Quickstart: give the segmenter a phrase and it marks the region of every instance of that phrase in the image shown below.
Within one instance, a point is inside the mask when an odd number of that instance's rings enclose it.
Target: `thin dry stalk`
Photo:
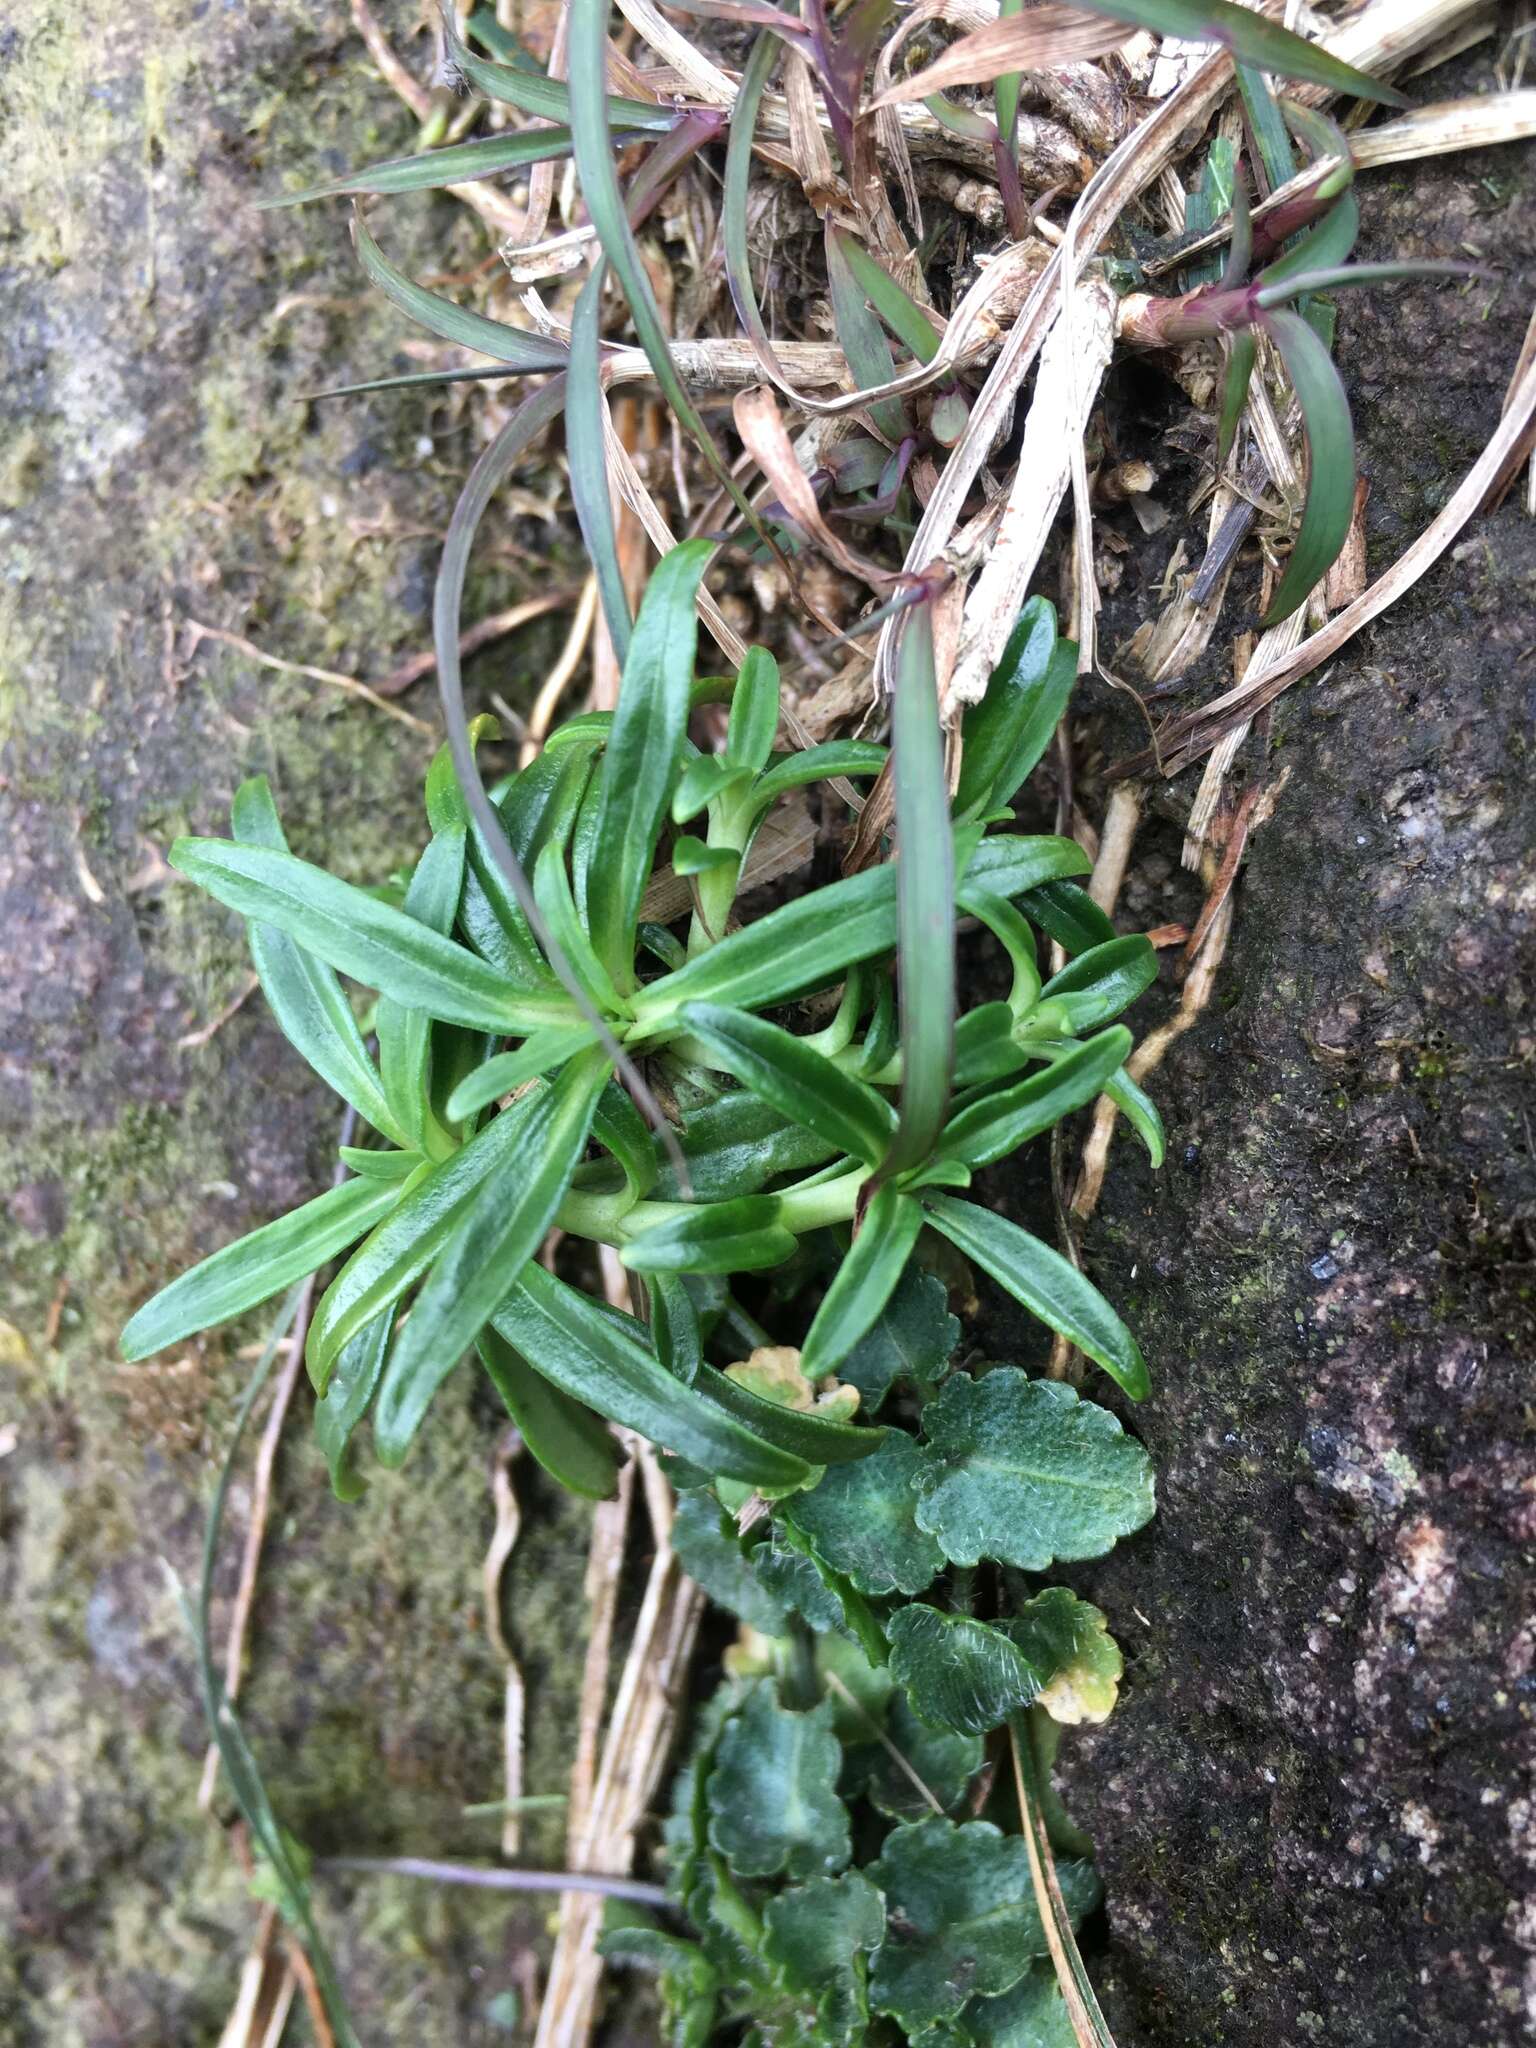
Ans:
[[[520,1533],[522,1520],[511,1469],[523,1446],[516,1429],[508,1429],[498,1446],[492,1462],[491,1481],[496,1523],[481,1572],[487,1637],[504,1667],[503,1732],[503,1816],[500,1841],[501,1854],[511,1861],[522,1845],[519,1806],[523,1793],[524,1721],[526,1694],[521,1671],[504,1629],[501,1614],[501,1578]]]
[[[248,639],[230,630],[211,626],[190,619],[186,622],[192,638],[188,653],[189,660],[204,640],[212,640],[228,646],[259,665],[271,670],[316,681],[366,701],[390,718],[416,732],[431,735],[432,728],[424,721],[387,700],[369,685],[353,677],[307,664],[294,662],[268,654]]]

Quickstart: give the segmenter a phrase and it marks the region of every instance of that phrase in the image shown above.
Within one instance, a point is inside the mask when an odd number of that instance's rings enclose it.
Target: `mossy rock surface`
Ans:
[[[189,1644],[166,1569],[195,1584],[205,1507],[263,1318],[129,1369],[115,1352],[122,1319],[185,1264],[321,1188],[338,1113],[253,999],[201,1044],[182,1045],[239,996],[250,971],[238,922],[168,874],[160,858],[177,831],[224,832],[230,793],[244,774],[270,773],[295,847],[356,880],[378,880],[416,849],[432,739],[325,685],[270,671],[212,640],[191,652],[188,620],[235,631],[278,657],[372,678],[427,645],[436,542],[484,427],[484,406],[428,393],[307,406],[305,392],[408,367],[403,323],[358,278],[342,206],[261,215],[254,199],[410,146],[413,123],[371,71],[344,6],[151,0],[102,14],[26,0],[0,31],[0,738],[0,1207],[6,1243],[0,1350],[4,1594],[0,1607],[0,2039],[19,2044],[208,2043],[227,2019],[256,1916],[228,1841],[195,1807],[204,1738]],[[460,1809],[500,1795],[501,1674],[485,1638],[479,1567],[492,1525],[488,1463],[501,1424],[466,1372],[448,1384],[412,1461],[349,1508],[330,1499],[301,1388],[280,1466],[242,1706],[281,1817],[316,1852],[491,1854],[498,1829]],[[365,2040],[505,2041],[505,1998],[549,1915],[473,1894],[330,1880],[317,1899]],[[586,1517],[518,1467],[529,1526],[509,1577],[507,1616],[530,1682],[529,1790],[563,1790],[581,1649]],[[452,202],[415,199],[380,218],[393,253],[425,275],[472,268],[485,243]],[[507,515],[471,594],[474,611],[512,601],[567,545],[536,518]],[[524,702],[547,641],[537,628],[481,657],[475,681]],[[249,1502],[248,1455],[232,1497],[218,1621],[227,1614]],[[532,1858],[558,1859],[561,1825],[546,1814],[529,1833]],[[435,729],[430,682],[399,700]],[[379,10],[404,44],[417,11]]]

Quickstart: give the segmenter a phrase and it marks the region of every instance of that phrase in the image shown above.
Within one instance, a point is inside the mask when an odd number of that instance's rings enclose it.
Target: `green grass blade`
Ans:
[[[842,252],[842,232],[829,216],[824,239],[834,329],[857,388],[874,389],[895,380],[896,367],[887,337]],[[898,446],[909,430],[908,414],[901,398],[893,396],[871,402],[869,412],[876,427],[892,446]]]
[[[1058,662],[1058,629],[1055,609],[1046,598],[1030,598],[1018,617],[981,701],[967,709],[962,726],[962,762],[954,803],[956,816],[986,816],[1008,803],[1049,746],[1076,678],[1076,647],[1066,642],[1066,658]]]
[[[1325,346],[1299,314],[1277,308],[1262,315],[1264,324],[1278,349],[1300,405],[1309,449],[1309,475],[1301,522],[1284,575],[1262,622],[1267,630],[1301,606],[1343,548],[1353,513],[1356,472],[1353,430],[1347,399],[1341,378]]]
[[[752,152],[761,99],[780,52],[780,43],[772,32],[763,32],[754,43],[744,70],[729,124],[721,200],[720,231],[723,266],[737,315],[765,370],[782,391],[790,389],[781,371],[761,310],[751,271],[748,224],[748,198],[752,167]]]
[[[579,294],[571,317],[571,347],[566,406],[566,442],[572,501],[597,583],[603,618],[616,660],[622,668],[629,655],[633,623],[619,555],[605,433],[606,404],[601,373],[601,302],[609,264],[599,257]]]
[[[738,674],[731,698],[725,758],[726,763],[760,774],[769,764],[780,715],[780,675],[777,661],[766,648],[751,647]]]
[[[443,339],[476,350],[520,372],[564,369],[568,357],[564,346],[514,328],[445,299],[410,280],[385,257],[360,214],[354,213],[353,232],[360,263],[368,278],[412,320]]]
[[[444,16],[445,47],[449,64],[488,99],[519,108],[522,112],[567,125],[571,120],[571,89],[565,81],[554,80],[539,71],[512,66],[479,56],[462,41],[456,21]],[[611,97],[606,103],[608,119],[616,129],[637,129],[650,132],[666,132],[676,125],[679,116],[673,107]]]
[[[692,540],[669,551],[650,577],[623,672],[618,704],[602,764],[593,867],[603,882],[589,906],[592,942],[600,960],[621,991],[633,987],[635,935],[641,904],[681,763],[697,644],[696,594],[714,547],[710,540]]]
[[[1150,1390],[1150,1380],[1142,1354],[1133,1337],[1096,1288],[1061,1255],[1002,1216],[947,1196],[928,1195],[924,1198],[929,1220],[969,1258],[1032,1313],[1102,1366],[1132,1400],[1142,1400]]]
[[[1263,170],[1267,190],[1272,191],[1286,183],[1294,172],[1295,165],[1288,127],[1277,98],[1263,71],[1248,63],[1240,62],[1235,66],[1238,85],[1249,127]]]
[[[897,1130],[879,1172],[882,1180],[915,1167],[927,1158],[943,1124],[952,1082],[956,1006],[955,924],[955,861],[936,677],[931,606],[925,603],[911,609],[897,651],[892,720],[897,838],[898,986],[903,1067]]]
[[[380,1460],[391,1467],[402,1461],[436,1391],[489,1320],[520,1271],[536,1253],[585,1147],[597,1099],[612,1069],[600,1048],[592,1048],[569,1063],[553,1084],[541,1086],[502,1114],[519,1122],[518,1140],[483,1182],[440,1251],[392,1347],[374,1412],[374,1441]]]
[[[431,1112],[429,1089],[431,1062],[432,1020],[427,1013],[386,997],[379,1001],[375,1023],[381,1079],[390,1108],[412,1147],[425,1151],[445,1138]],[[402,905],[403,913],[446,938],[453,929],[465,872],[467,833],[462,825],[436,832],[419,859]]]
[[[502,1053],[483,1063],[458,1084],[448,1101],[447,1112],[452,1120],[459,1123],[534,1077],[550,1072],[595,1042],[590,1027],[580,1024],[567,1027],[558,1027],[532,1034],[518,1050]]]
[[[393,1312],[387,1310],[342,1347],[324,1397],[314,1404],[314,1437],[327,1463],[334,1496],[347,1503],[362,1497],[366,1484],[356,1472],[351,1441],[370,1407],[382,1375],[394,1324]]]
[[[854,235],[842,228],[834,228],[828,240],[834,240],[856,286],[866,295],[868,302],[890,329],[922,363],[930,363],[939,352],[940,338],[921,308]]]
[[[257,202],[259,210],[276,210],[327,198],[371,194],[395,194],[438,189],[569,155],[572,147],[569,129],[556,127],[526,133],[495,135],[380,163],[332,181]]]
[[[132,1363],[198,1332],[240,1316],[315,1271],[389,1213],[400,1196],[398,1183],[359,1178],[348,1180],[211,1255],[173,1281],[136,1312],[121,1334],[123,1358]]]
[[[667,405],[698,445],[712,473],[747,523],[762,534],[755,510],[737,484],[677,368],[656,298],[630,225],[613,155],[610,106],[605,93],[609,0],[573,0],[570,9],[570,119],[577,167],[592,226],[629,304],[635,332]]]
[[[1305,272],[1334,269],[1346,262],[1358,236],[1360,221],[1358,202],[1353,190],[1347,190],[1316,225],[1298,237],[1280,257],[1265,268],[1259,280],[1258,302],[1263,305],[1273,302],[1264,296],[1270,289],[1293,280]]]

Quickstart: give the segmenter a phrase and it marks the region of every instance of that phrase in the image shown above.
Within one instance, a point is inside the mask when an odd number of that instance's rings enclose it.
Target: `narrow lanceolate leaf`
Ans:
[[[897,839],[898,966],[902,1067],[898,1128],[880,1171],[881,1179],[909,1170],[927,1159],[942,1126],[952,1083],[956,1000],[955,933],[955,862],[937,687],[931,606],[922,603],[910,612],[897,649],[893,720]]]
[[[446,1150],[450,1143],[433,1118],[429,1096],[432,1020],[426,1012],[383,997],[378,1006],[375,1027],[379,1050],[379,1068],[386,1095],[398,1124],[415,1148]],[[435,832],[418,861],[402,905],[404,913],[445,938],[451,932],[457,912],[465,867],[467,834],[462,824]]]
[[[520,1035],[550,1025],[575,1021],[574,1006],[565,994],[520,991],[473,954],[396,909],[287,853],[216,840],[180,839],[171,848],[170,865],[247,918],[273,924],[337,970],[429,1016],[483,1030]]]
[[[1112,1019],[1136,1000],[1157,977],[1156,952],[1145,935],[1135,934],[1113,939],[1076,957],[1042,988],[1040,1001],[1062,1003],[1067,1013],[1071,1035],[1078,1035]]]
[[[1104,1092],[1132,1048],[1132,1035],[1124,1027],[1112,1027],[1018,1084],[982,1098],[951,1119],[942,1136],[941,1150],[975,1168],[1006,1156]]]
[[[532,1369],[492,1327],[483,1328],[476,1342],[480,1360],[531,1454],[546,1471],[567,1489],[592,1500],[611,1496],[623,1455],[609,1429],[591,1409],[576,1401]]]
[[[388,1310],[352,1338],[339,1357],[324,1397],[316,1402],[314,1412],[314,1436],[326,1460],[334,1494],[342,1501],[356,1500],[365,1490],[365,1483],[356,1472],[351,1441],[370,1407],[383,1370],[394,1319]]]
[[[1093,946],[1110,941],[1116,936],[1113,924],[1084,889],[1071,882],[1053,880],[1031,890],[1020,906],[1032,922],[1063,946],[1069,957],[1074,957]],[[977,864],[973,864],[972,874],[977,873]]]
[[[1308,446],[1308,484],[1301,522],[1285,573],[1262,622],[1268,629],[1300,607],[1345,546],[1352,517],[1356,476],[1353,428],[1343,383],[1326,347],[1299,314],[1277,308],[1263,315],[1263,323],[1278,349],[1301,408]]]
[[[793,1255],[796,1239],[779,1224],[780,1205],[776,1197],[755,1195],[702,1205],[643,1231],[621,1249],[621,1259],[627,1268],[644,1273],[727,1273],[768,1269]]]
[[[548,1074],[594,1042],[594,1035],[589,1026],[577,1024],[550,1028],[534,1033],[518,1049],[497,1055],[480,1065],[456,1086],[447,1104],[447,1115],[458,1123],[539,1075]]]
[[[762,97],[781,47],[773,33],[763,33],[754,44],[745,67],[729,124],[721,200],[720,235],[725,276],[738,316],[765,373],[780,390],[789,391],[762,314],[751,270],[748,211],[753,144]]]
[[[748,650],[732,691],[725,759],[734,766],[750,769],[755,774],[762,772],[769,762],[778,725],[780,706],[780,681],[778,663],[767,649],[755,646]]]
[[[633,1000],[637,1023],[631,1041],[676,1029],[676,1012],[688,1001],[722,1002],[741,1008],[762,1008],[841,979],[849,966],[894,948],[897,937],[895,864],[885,863],[804,896],[726,938],[677,971],[642,989]],[[1076,842],[1060,838],[995,835],[979,845],[965,872],[998,894],[1013,897],[1066,876],[1085,872],[1091,863]],[[1083,915],[1073,903],[1072,912],[1081,925]]]
[[[130,1363],[243,1313],[316,1270],[390,1211],[400,1195],[397,1183],[353,1178],[208,1257],[163,1289],[133,1316],[120,1339],[123,1355]]]
[[[924,1409],[923,1469],[918,1476],[917,1524],[935,1536],[951,1562],[972,1567],[985,1557],[1031,1571],[1045,1571],[1054,1560],[1073,1561],[1105,1555],[1118,1539],[1144,1526],[1155,1509],[1150,1459],[1107,1410],[1083,1400],[1064,1382],[1030,1379],[1016,1367],[999,1367],[977,1379],[956,1373]]]
[[[873,1456],[829,1470],[814,1489],[798,1496],[781,1511],[811,1541],[820,1557],[864,1594],[879,1597],[898,1592],[909,1596],[922,1592],[944,1566],[944,1554],[935,1538],[919,1527],[913,1515],[923,1454],[905,1431],[892,1430]]]
[[[606,436],[607,406],[602,375],[602,301],[608,270],[607,259],[599,257],[579,294],[571,316],[571,346],[566,408],[566,442],[572,501],[596,581],[603,618],[615,657],[622,668],[628,657],[633,624],[618,548],[616,515],[610,483]]]
[[[253,961],[266,999],[286,1037],[326,1083],[379,1131],[404,1143],[406,1135],[387,1104],[380,1077],[368,1053],[350,1004],[333,970],[276,927],[252,921],[248,933]],[[287,846],[265,776],[249,779],[235,792],[230,825],[236,842],[287,852]]]
[[[872,778],[882,771],[889,751],[879,743],[849,740],[824,742],[788,755],[779,757],[759,776],[754,798],[765,806],[790,791],[814,781],[843,777]]]
[[[519,1122],[518,1141],[480,1187],[439,1254],[394,1343],[379,1393],[374,1422],[375,1444],[382,1462],[394,1466],[402,1460],[436,1390],[483,1328],[517,1276],[538,1249],[586,1143],[597,1098],[612,1070],[601,1048],[593,1048],[570,1061],[553,1084],[543,1085],[502,1114]]]
[[[535,1262],[527,1267],[493,1319],[498,1332],[534,1368],[571,1397],[715,1475],[737,1479],[754,1486],[792,1488],[808,1481],[812,1468],[803,1460],[778,1450],[755,1435],[717,1405],[672,1377],[643,1340],[583,1295],[543,1271]]]
[[[389,160],[325,183],[258,202],[260,210],[284,208],[324,198],[374,193],[393,194],[442,188],[569,155],[572,147],[569,129],[557,127],[522,133],[494,135],[403,158]]]
[[[568,354],[563,346],[462,307],[413,282],[386,258],[360,215],[354,217],[354,238],[361,266],[372,282],[410,318],[441,338],[476,350],[520,372],[564,369]]]
[[[1057,620],[1053,604],[1039,596],[1029,599],[1014,626],[981,702],[967,709],[962,726],[962,762],[955,800],[956,815],[986,816],[1008,803],[1051,742],[1075,678],[1075,646],[1067,663],[1057,664]]]
[[[618,706],[603,761],[593,865],[602,882],[590,905],[592,937],[597,954],[620,989],[632,986],[635,929],[659,834],[667,816],[685,737],[697,641],[696,595],[714,544],[697,539],[674,548],[655,569],[649,581],[624,668]]]
[[[858,1235],[838,1269],[814,1317],[802,1350],[802,1369],[809,1379],[819,1379],[834,1371],[878,1321],[899,1281],[924,1223],[921,1207],[911,1196],[888,1184],[877,1192],[866,1209]]]
[[[1140,1349],[1128,1330],[1097,1289],[1062,1256],[1002,1216],[947,1196],[931,1195],[925,1198],[929,1220],[971,1259],[1034,1314],[1101,1365],[1133,1400],[1143,1399],[1150,1390],[1150,1379]]]
[[[887,1438],[886,1430],[851,1425],[815,1412],[788,1407],[768,1399],[706,1363],[700,1367],[695,1383],[700,1391],[765,1440],[813,1465],[829,1467],[869,1458]]]
[[[710,1842],[738,1877],[783,1876],[797,1880],[834,1874],[848,1862],[852,1847],[848,1813],[836,1791],[843,1754],[832,1727],[833,1705],[829,1699],[809,1711],[797,1712],[780,1705],[772,1681],[761,1681],[740,1713],[728,1722],[717,1747],[706,1790]]]
[[[1107,1083],[1104,1091],[1128,1119],[1142,1140],[1154,1169],[1162,1166],[1166,1149],[1164,1128],[1160,1114],[1154,1102],[1126,1070],[1122,1070]]]
[[[921,308],[852,233],[838,227],[831,234],[855,284],[888,327],[922,363],[930,363],[939,351],[940,337]]]
[[[1289,248],[1263,271],[1258,281],[1262,292],[1309,272],[1336,268],[1347,261],[1358,237],[1360,222],[1358,202],[1353,190],[1347,190],[1319,221],[1295,239]]]
[[[825,233],[826,260],[834,328],[857,388],[874,389],[890,383],[896,377],[896,367],[887,337],[862,287],[857,283],[843,253],[840,231],[829,215]],[[870,416],[876,428],[893,447],[901,443],[909,424],[904,402],[895,395],[871,402]]]
[[[720,1065],[781,1114],[805,1126],[839,1150],[874,1166],[881,1159],[890,1140],[893,1120],[889,1105],[872,1089],[847,1074],[791,1032],[744,1011],[695,1002],[679,1013],[684,1028],[705,1046]]]
[[[1218,425],[1217,456],[1218,468],[1224,466],[1233,446],[1246,401],[1257,354],[1257,336],[1249,327],[1228,335],[1225,340],[1225,360]]]

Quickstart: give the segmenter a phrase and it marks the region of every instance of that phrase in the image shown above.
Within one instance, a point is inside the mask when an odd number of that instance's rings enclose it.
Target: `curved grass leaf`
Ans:
[[[1106,1082],[1104,1091],[1129,1120],[1143,1141],[1154,1170],[1163,1164],[1166,1149],[1164,1127],[1159,1111],[1151,1098],[1127,1072],[1123,1070]]]
[[[519,1034],[575,1019],[573,1005],[562,992],[522,991],[467,950],[378,899],[289,854],[271,848],[189,838],[174,842],[169,863],[226,905],[250,919],[273,924],[329,965],[407,1006],[442,1020],[492,1032]]]
[[[1277,347],[1301,408],[1309,453],[1307,491],[1300,525],[1282,580],[1262,621],[1267,630],[1299,608],[1343,549],[1353,514],[1356,473],[1353,427],[1343,383],[1326,347],[1299,314],[1276,308],[1263,315],[1263,324]]]
[[[343,1145],[338,1147],[338,1158],[349,1171],[357,1175],[384,1181],[402,1181],[424,1163],[418,1152],[392,1149],[382,1150]]]
[[[779,1174],[819,1166],[834,1156],[836,1148],[795,1122],[787,1119],[745,1089],[729,1092],[688,1115],[682,1141],[694,1197],[702,1201],[755,1192]],[[664,1165],[656,1186],[659,1199],[678,1200],[683,1194],[670,1167]]]
[[[385,257],[360,214],[354,215],[353,232],[360,263],[371,281],[410,318],[441,338],[476,350],[520,372],[565,369],[568,352],[562,345],[512,327],[449,301],[410,280]]]
[[[400,1464],[437,1389],[481,1331],[519,1273],[537,1251],[587,1141],[597,1099],[611,1071],[606,1055],[596,1046],[570,1061],[553,1084],[539,1087],[502,1114],[519,1125],[515,1146],[483,1181],[438,1253],[428,1276],[395,1340],[377,1399],[373,1432],[378,1455],[388,1466]]]
[[[601,367],[601,313],[608,263],[600,256],[579,293],[571,318],[570,370],[566,406],[566,443],[572,502],[596,580],[603,619],[616,660],[622,668],[628,658],[633,624],[619,553],[605,433],[607,410]]]
[[[902,1073],[897,1130],[877,1174],[877,1181],[911,1170],[927,1159],[944,1121],[952,1083],[956,1002],[955,921],[955,857],[938,697],[931,605],[921,604],[908,613],[897,651],[892,720],[897,838],[898,988]]]
[[[449,64],[487,98],[560,124],[571,120],[570,85],[535,70],[511,66],[478,56],[461,38],[456,20],[444,20],[445,45]],[[615,128],[665,133],[676,125],[679,115],[671,106],[614,98],[607,100],[607,117]]]
[[[1147,1368],[1134,1338],[1096,1288],[1059,1254],[1004,1217],[947,1196],[934,1195],[925,1200],[930,1222],[1033,1314],[1099,1363],[1133,1400],[1142,1400],[1151,1389]]]
[[[532,1369],[493,1327],[481,1330],[476,1346],[481,1362],[530,1453],[555,1480],[570,1491],[587,1498],[602,1499],[612,1496],[623,1454],[609,1430],[593,1412]]]
[[[1029,891],[1020,905],[1030,921],[1059,943],[1071,958],[1093,947],[1113,940],[1117,935],[1109,918],[1083,889],[1070,881],[1051,880]]]
[[[741,325],[753,345],[762,368],[781,391],[790,392],[765,324],[752,275],[749,240],[748,202],[754,140],[761,100],[780,52],[779,42],[772,31],[761,34],[753,45],[742,74],[729,125],[720,205],[720,243],[726,280]]]
[[[674,548],[662,559],[649,580],[625,664],[617,709],[604,753],[592,861],[603,885],[589,905],[592,941],[599,958],[620,990],[632,988],[635,933],[659,835],[667,816],[685,741],[697,641],[696,594],[714,547],[710,540],[693,540]]]
[[[833,1372],[860,1343],[880,1318],[899,1282],[923,1225],[922,1209],[911,1196],[889,1184],[877,1191],[865,1212],[860,1229],[827,1289],[803,1343],[801,1366],[808,1379],[818,1380]]]
[[[1012,1088],[985,1096],[950,1120],[941,1138],[942,1151],[975,1168],[1006,1156],[1104,1092],[1131,1050],[1132,1037],[1124,1027],[1112,1027]]]
[[[323,184],[256,202],[259,210],[281,209],[326,198],[376,193],[391,194],[438,189],[569,155],[572,147],[569,129],[556,127],[537,131],[495,135],[383,162]]]
[[[703,1338],[698,1309],[685,1282],[675,1275],[655,1274],[647,1279],[652,1340],[658,1356],[672,1374],[686,1385],[693,1385],[703,1362]]]
[[[390,1211],[401,1196],[397,1183],[352,1178],[218,1251],[178,1277],[137,1311],[122,1332],[121,1347],[124,1359],[134,1362],[198,1332],[242,1314],[318,1269]]]
[[[709,1048],[725,1069],[782,1115],[805,1126],[839,1151],[877,1165],[890,1140],[894,1120],[887,1102],[785,1029],[742,1011],[697,1002],[684,1007],[680,1019],[687,1031]]]
[[[283,1033],[317,1074],[372,1126],[403,1145],[408,1139],[387,1101],[379,1074],[369,1054],[351,1007],[333,969],[274,926],[255,921],[248,924],[248,940],[261,988]],[[231,813],[231,829],[236,842],[288,852],[287,844],[265,776],[255,776],[236,790]]]
[[[674,1378],[638,1336],[534,1263],[526,1268],[493,1319],[496,1330],[535,1369],[569,1396],[711,1473],[765,1488],[794,1488],[809,1480],[811,1468],[805,1461],[774,1448],[740,1424],[722,1408]]]
[[[1358,201],[1353,191],[1348,189],[1316,224],[1295,239],[1289,248],[1263,271],[1258,281],[1262,291],[1297,278],[1304,272],[1336,268],[1346,262],[1358,238],[1360,219]]]
[[[632,1204],[644,1198],[655,1184],[658,1168],[655,1145],[651,1134],[627,1093],[617,1082],[609,1082],[600,1096],[593,1120],[593,1138],[616,1160],[624,1174],[628,1201]]]
[[[700,1368],[696,1383],[698,1390],[765,1440],[815,1466],[831,1467],[869,1458],[890,1434],[882,1428],[856,1427],[810,1411],[794,1409],[764,1398],[733,1378],[704,1363]]]

